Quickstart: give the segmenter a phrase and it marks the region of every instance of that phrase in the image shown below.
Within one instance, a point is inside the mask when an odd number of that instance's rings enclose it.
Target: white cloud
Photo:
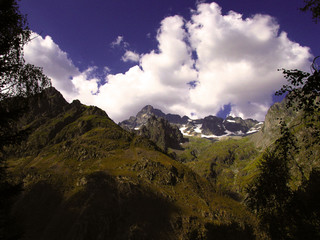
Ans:
[[[129,50],[127,50],[121,60],[124,62],[129,62],[127,61],[135,62],[139,62],[140,56],[139,54]]]
[[[222,15],[220,7],[216,4],[200,3],[192,13],[191,20],[188,21],[179,16],[168,17],[163,20],[157,34],[158,48],[148,53],[139,55],[132,51],[127,50],[122,59],[124,61],[134,61],[139,63],[124,73],[114,74],[107,74],[106,83],[98,88],[99,79],[89,79],[91,68],[81,74],[65,53],[54,43],[50,37],[36,39],[33,47],[28,46],[26,53],[26,60],[44,67],[45,73],[54,78],[54,85],[68,97],[72,91],[74,97],[80,99],[83,103],[96,105],[105,110],[112,119],[119,121],[134,115],[146,104],[150,104],[167,112],[189,115],[193,114],[202,117],[210,114],[215,115],[225,104],[231,104],[232,109],[231,114],[246,118],[251,117],[262,121],[272,101],[271,95],[282,86],[285,81],[281,73],[276,70],[282,68],[290,68],[308,69],[311,55],[309,49],[289,40],[285,32],[279,32],[279,26],[273,18],[267,15],[258,15],[244,19],[242,15],[231,11],[226,15]],[[122,36],[118,36],[111,46],[126,46]],[[187,83],[197,81],[196,86],[191,86]]]
[[[24,56],[26,61],[37,66],[43,67],[45,74],[49,76],[52,80],[53,85],[58,89],[63,91],[67,88],[70,93],[75,92],[74,86],[70,80],[73,76],[81,74],[77,68],[76,68],[65,52],[61,51],[58,45],[54,43],[51,37],[47,36],[44,38],[37,34],[32,34],[32,40],[24,48]]]
[[[187,23],[192,48],[197,52],[198,59],[196,65],[199,75],[199,85],[190,91],[191,103],[201,110],[203,114],[216,113],[223,105],[231,103],[232,107],[232,114],[245,117],[252,117],[260,120],[264,119],[266,112],[272,101],[272,93],[281,87],[284,82],[284,77],[276,70],[283,67],[286,68],[299,68],[305,69],[309,64],[308,58],[310,57],[309,48],[303,47],[296,43],[291,42],[287,37],[286,33],[283,32],[279,34],[279,27],[273,18],[267,15],[256,15],[251,18],[243,19],[241,15],[231,11],[226,15],[222,15],[220,7],[215,3],[199,5],[197,11],[193,13],[192,20]]]
[[[140,59],[140,64],[133,67],[123,74],[122,73],[114,75],[110,74],[107,77],[107,84],[101,87],[99,95],[95,98],[95,102],[98,106],[102,106],[112,118],[116,121],[122,120],[130,115],[134,115],[145,105],[149,103],[166,111],[178,109],[179,103],[183,102],[188,103],[188,87],[187,83],[197,78],[197,73],[192,67],[193,63],[191,56],[190,49],[184,41],[187,33],[183,29],[184,22],[180,16],[175,16],[164,19],[159,30],[157,38],[159,42],[159,48],[157,52],[155,51],[142,55]]]
[[[122,36],[118,36],[113,42],[112,41],[110,45],[111,45],[112,48],[113,46],[113,48],[119,46],[117,47],[122,46],[125,48],[127,48],[129,45],[129,43],[125,41],[124,42],[124,37]]]
[[[111,44],[112,47],[117,46],[119,46],[123,40],[123,36],[118,36]]]
[[[87,80],[95,68],[89,68],[85,71],[81,73],[78,68],[74,66],[73,62],[68,57],[67,53],[61,50],[58,45],[54,42],[50,36],[43,38],[39,35],[33,32],[32,39],[24,48],[24,55],[26,62],[42,67],[44,72],[51,80],[54,87],[61,92],[66,99],[70,101],[76,98],[84,98],[88,95],[90,100],[91,93],[95,93],[98,89],[97,83],[99,80],[95,78]]]

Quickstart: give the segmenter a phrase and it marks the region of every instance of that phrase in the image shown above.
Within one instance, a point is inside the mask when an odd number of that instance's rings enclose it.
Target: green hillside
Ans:
[[[14,123],[24,134],[20,143],[5,146],[5,157],[7,166],[8,180],[12,185],[21,185],[23,190],[14,198],[11,212],[12,220],[9,226],[15,234],[25,239],[268,239],[266,232],[270,232],[265,216],[271,209],[265,208],[264,213],[258,212],[251,207],[259,200],[259,191],[271,191],[269,195],[262,195],[263,199],[271,197],[275,194],[274,202],[284,207],[285,223],[283,227],[278,207],[271,211],[277,227],[289,236],[293,231],[306,236],[306,228],[316,229],[318,225],[313,222],[297,222],[297,219],[317,219],[318,212],[313,209],[318,192],[315,187],[318,180],[316,170],[319,166],[318,154],[320,149],[316,134],[319,128],[318,114],[308,117],[302,112],[295,113],[286,106],[285,101],[270,108],[263,129],[256,134],[245,137],[226,137],[216,141],[194,137],[190,137],[180,145],[180,149],[170,149],[166,152],[154,143],[146,138],[125,130],[113,122],[103,110],[93,106],[86,106],[75,100],[70,104],[65,101],[60,93],[53,88],[49,88],[42,93],[26,99],[17,98],[9,100],[8,106],[27,105],[27,111]],[[284,181],[282,194],[287,201],[282,203],[274,188],[269,189],[268,185],[276,187]],[[308,211],[316,214],[311,216],[301,212],[307,202],[311,207]],[[285,116],[281,122],[279,118],[280,113]],[[267,186],[260,187],[264,180]],[[291,236],[287,239],[296,239]],[[247,205],[254,211],[250,211]]]
[[[243,205],[217,192],[212,182],[201,176],[189,166],[172,159],[162,152],[150,141],[126,131],[117,125],[101,110],[95,107],[82,105],[78,100],[69,105],[53,87],[28,100],[29,111],[20,118],[18,125],[28,133],[27,138],[19,144],[6,147],[6,156],[11,183],[23,183],[23,192],[17,197],[12,211],[17,227],[24,239],[214,239],[263,239],[263,233],[259,230],[257,220]]]
[[[178,159],[197,173],[207,179],[215,186],[216,190],[225,194],[229,194],[237,199],[241,199],[247,184],[253,178],[257,172],[256,167],[257,158],[260,153],[253,143],[248,137],[229,137],[213,142],[210,140],[203,138],[190,137],[188,142],[183,144],[184,151],[175,151]]]

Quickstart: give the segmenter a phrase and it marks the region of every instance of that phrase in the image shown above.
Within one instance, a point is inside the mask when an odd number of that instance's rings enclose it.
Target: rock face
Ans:
[[[261,148],[265,148],[269,146],[277,140],[280,136],[280,126],[281,126],[280,122],[283,121],[288,125],[286,126],[291,126],[293,122],[297,120],[298,113],[289,108],[286,107],[287,102],[286,97],[282,102],[278,102],[272,105],[268,111],[266,115],[264,123],[260,131],[252,137],[252,139],[257,147]]]
[[[119,124],[122,127],[126,129],[137,130],[146,125],[148,120],[151,116],[160,117],[168,121],[172,125],[176,126],[179,128],[183,135],[190,136],[197,136],[201,137],[214,138],[222,136],[241,136],[251,134],[257,132],[262,127],[262,123],[252,119],[248,119],[244,120],[239,117],[234,117],[236,118],[230,116],[225,119],[219,117],[213,116],[208,116],[202,119],[198,119],[194,120],[189,118],[186,116],[182,117],[176,114],[164,114],[161,110],[155,109],[151,106],[147,104],[134,118],[133,116]]]
[[[136,116],[136,117],[131,116],[129,119],[119,123],[120,126],[127,129],[135,129],[139,128],[147,123],[148,119],[152,116],[160,117],[167,120],[169,123],[178,124],[185,124],[187,123],[189,118],[186,116],[182,117],[176,114],[166,114],[162,112],[162,111],[158,109],[154,109],[151,105],[147,105],[139,111]]]
[[[314,170],[320,168],[319,154],[320,154],[320,136],[319,132],[320,126],[320,112],[318,111],[313,112],[312,115],[303,111],[303,109],[295,110],[295,103],[294,98],[289,106],[287,97],[281,101],[283,102],[276,103],[269,109],[265,118],[265,121],[260,131],[250,137],[250,138],[257,148],[275,150],[284,143],[280,143],[276,141],[281,137],[286,136],[287,143],[288,148],[287,151],[289,158],[288,162],[290,179],[287,185],[294,190],[298,189],[303,185],[306,180],[311,178]],[[283,129],[287,129],[285,135],[281,133]]]
[[[214,188],[205,178],[201,177],[186,166],[158,150],[154,143],[142,137],[124,130],[112,121],[105,112],[96,107],[82,105],[78,100],[68,104],[55,89],[51,88],[38,95],[28,99],[29,109],[18,121],[21,130],[27,130],[28,135],[18,144],[5,146],[10,182],[22,183],[24,189],[14,204],[13,216],[21,230],[23,239],[46,239],[50,240],[65,239],[187,239],[229,239],[257,239],[258,226],[253,215],[245,209],[243,205],[229,198],[216,194]],[[150,138],[169,138],[178,128],[168,130],[166,120],[153,117],[146,121],[146,134],[150,134]],[[158,125],[163,126],[165,130],[154,131]],[[139,122],[145,115],[141,114]]]
[[[201,133],[205,135],[215,135],[220,136],[226,134],[225,129],[225,128],[223,125],[223,119],[215,116],[207,116],[209,117],[205,117],[202,122]]]
[[[229,116],[225,119],[224,124],[225,129],[231,132],[239,132],[246,133],[255,126],[260,123],[256,120],[250,119],[243,120],[242,118],[238,117],[232,118],[234,117]]]
[[[180,143],[184,141],[183,136],[178,127],[175,125],[170,124],[166,119],[152,115],[142,127],[137,130],[138,134],[147,138],[154,142],[159,147],[164,151],[167,151],[168,148],[179,149],[181,148]]]

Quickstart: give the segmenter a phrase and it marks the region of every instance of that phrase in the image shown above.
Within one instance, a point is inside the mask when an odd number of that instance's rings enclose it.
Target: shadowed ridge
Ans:
[[[227,204],[228,208],[224,211],[225,196],[219,201],[212,202],[216,198],[214,186],[184,165],[163,154],[151,141],[124,130],[110,119],[105,112],[96,107],[83,105],[78,101],[58,107],[55,103],[61,101],[52,99],[61,97],[53,91],[43,95],[43,103],[39,103],[33,119],[27,112],[20,120],[21,128],[30,130],[27,139],[20,144],[7,147],[8,165],[12,182],[23,182],[24,191],[16,205],[15,212],[27,239],[88,239],[92,236],[102,239],[205,239],[210,229],[205,226],[214,225],[237,226],[244,232],[246,228],[257,229],[257,225],[252,215],[248,211],[237,212],[229,209],[238,209],[241,205],[235,201]],[[51,112],[45,112],[43,106],[47,106]]]

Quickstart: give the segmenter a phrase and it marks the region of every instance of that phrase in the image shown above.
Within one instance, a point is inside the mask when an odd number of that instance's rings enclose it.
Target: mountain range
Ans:
[[[235,117],[229,116],[225,119],[215,116],[211,116],[211,115],[201,119],[191,119],[186,116],[181,117],[180,115],[176,114],[164,114],[161,110],[153,108],[151,105],[147,105],[138,112],[136,116],[132,116],[127,120],[120,122],[119,125],[125,129],[138,130],[143,126],[147,124],[149,118],[153,116],[167,120],[170,124],[178,127],[183,135],[188,136],[195,136],[207,138],[219,138],[225,136],[245,136],[259,131],[264,123],[256,120],[250,119],[246,119],[244,120],[240,117]]]
[[[14,198],[10,212],[13,219],[10,226],[21,239],[173,239],[269,239],[266,230],[260,225],[257,215],[249,210],[244,203],[247,187],[259,174],[258,166],[266,149],[272,150],[280,136],[283,122],[292,130],[298,151],[292,152],[294,161],[290,163],[290,180],[288,184],[293,191],[300,188],[312,173],[312,169],[320,166],[317,156],[320,150],[319,143],[314,140],[314,131],[309,126],[311,120],[306,119],[302,112],[296,112],[286,106],[286,98],[283,102],[274,104],[269,110],[263,123],[255,120],[229,116],[225,119],[214,116],[194,120],[187,117],[165,113],[147,104],[136,116],[117,124],[112,121],[104,111],[94,106],[87,106],[76,100],[69,104],[55,88],[48,88],[40,94],[27,98],[16,98],[8,100],[7,111],[16,106],[27,106],[15,121],[16,128],[25,135],[15,143],[7,144],[4,149],[9,182],[22,187],[22,191]],[[316,130],[320,127],[318,122],[312,125]]]
[[[20,105],[27,105],[27,110],[16,121],[17,127],[26,134],[20,142],[6,146],[5,151],[8,168],[8,180],[13,184],[21,184],[24,190],[15,198],[11,213],[16,225],[10,227],[16,229],[14,233],[20,232],[23,239],[175,239],[236,239],[252,239],[264,234],[259,228],[254,216],[242,204],[227,196],[217,193],[213,184],[184,164],[171,158],[151,141],[134,133],[126,131],[112,121],[105,112],[95,106],[86,106],[76,100],[69,104],[55,88],[49,88],[40,94],[26,99],[13,99],[7,106]]]

